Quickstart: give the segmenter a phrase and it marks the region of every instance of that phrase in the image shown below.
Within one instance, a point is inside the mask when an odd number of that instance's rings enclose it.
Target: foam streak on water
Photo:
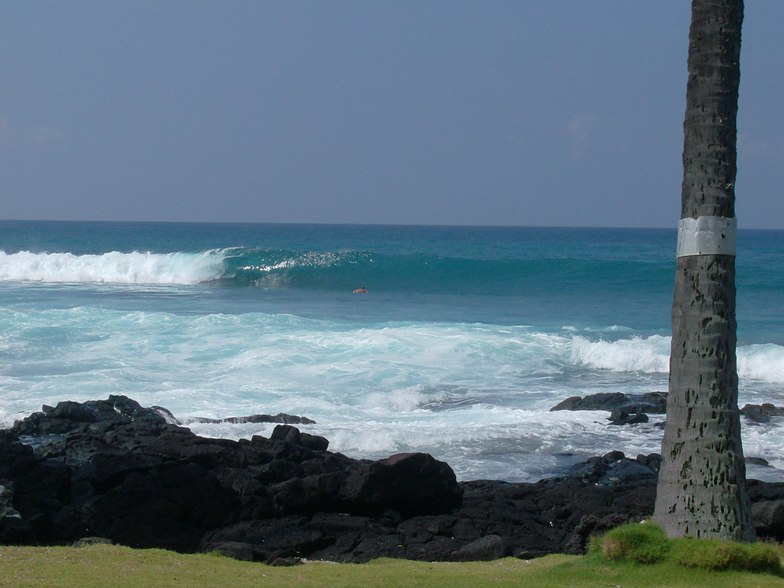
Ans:
[[[143,403],[165,405],[181,418],[234,416],[264,412],[286,412],[308,416],[319,422],[310,429],[331,439],[333,449],[356,455],[379,457],[400,451],[428,450],[447,459],[466,474],[509,470],[516,454],[538,455],[517,476],[531,476],[557,464],[554,455],[618,448],[633,452],[657,451],[660,431],[650,426],[634,430],[608,429],[605,414],[547,412],[550,407],[567,396],[604,391],[643,392],[666,389],[667,337],[657,336],[596,342],[571,332],[543,333],[529,327],[450,323],[387,323],[372,326],[303,318],[292,315],[244,314],[183,315],[76,307],[28,313],[0,311],[3,334],[0,340],[0,375],[5,422],[58,400],[83,400],[127,393]],[[784,401],[776,393],[784,378],[776,377],[784,365],[784,349],[775,345],[740,349],[742,372],[752,390],[763,391],[755,400]],[[253,434],[269,434],[272,426],[192,425],[198,433],[236,438]]]

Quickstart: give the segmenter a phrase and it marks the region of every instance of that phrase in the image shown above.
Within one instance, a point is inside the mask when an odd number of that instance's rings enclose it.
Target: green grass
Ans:
[[[766,573],[780,578],[784,576],[781,561],[781,550],[766,542],[744,543],[715,540],[699,540],[691,538],[668,539],[663,530],[650,522],[642,523],[633,523],[617,527],[604,535],[593,539],[590,546],[588,559],[597,562],[628,562],[636,564],[662,564],[666,563],[688,569],[698,569],[719,572],[730,571]]]
[[[600,559],[595,554],[583,557],[556,555],[529,561],[508,558],[491,562],[455,563],[434,563],[384,559],[365,564],[339,564],[314,562],[292,567],[273,567],[211,555],[184,555],[161,550],[136,550],[120,546],[93,545],[86,547],[0,547],[0,586],[97,587],[121,588],[128,586],[191,586],[303,588],[332,586],[351,587],[432,587],[477,588],[485,586],[580,587],[706,587],[715,588],[734,587],[755,588],[784,586],[784,578],[774,574],[742,571],[718,571],[702,568],[686,568],[669,559],[659,563],[642,565],[626,560],[613,561]]]
[[[650,524],[627,524],[616,528],[600,537],[594,538],[590,546],[589,553],[592,558],[614,561],[628,561],[640,564],[652,564],[661,562],[666,560],[672,551],[673,544],[660,527]]]
[[[707,569],[720,571],[725,570],[739,570],[755,572],[767,572],[780,575],[782,571],[778,554],[772,546],[760,543],[754,544],[744,544],[705,540],[690,540],[684,539],[677,542],[673,560],[681,566]]]

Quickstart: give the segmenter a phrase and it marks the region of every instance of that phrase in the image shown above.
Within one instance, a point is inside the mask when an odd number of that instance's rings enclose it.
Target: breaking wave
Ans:
[[[526,294],[550,290],[577,291],[584,289],[585,276],[591,276],[592,283],[617,290],[654,287],[669,271],[669,264],[643,264],[620,261],[600,261],[565,258],[499,259],[441,256],[421,253],[395,255],[353,250],[331,251],[296,251],[256,248],[233,247],[193,252],[160,253],[135,251],[86,254],[20,251],[8,254],[0,249],[0,281],[57,283],[193,285],[204,283],[219,283],[223,285],[321,290],[345,290],[366,283],[378,290],[470,294],[503,293]]]
[[[619,372],[667,373],[669,369],[670,337],[655,335],[647,338],[635,337],[613,341],[593,341],[581,336],[574,336],[571,340],[571,355],[575,364],[595,369]],[[772,384],[784,382],[784,346],[773,344],[756,344],[737,347],[738,374],[741,379],[758,381]]]
[[[10,254],[0,251],[0,281],[58,283],[125,284],[190,285],[221,278],[225,250],[211,250],[198,253],[169,253],[133,252],[127,253],[113,252],[98,254],[75,255],[71,253],[35,253],[24,251]]]

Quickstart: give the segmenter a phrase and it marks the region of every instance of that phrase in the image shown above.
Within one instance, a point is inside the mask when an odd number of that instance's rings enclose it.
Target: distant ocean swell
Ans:
[[[216,284],[273,288],[341,290],[364,283],[376,290],[473,293],[538,291],[550,285],[565,288],[580,285],[589,274],[595,282],[632,289],[667,281],[672,272],[670,263],[585,260],[569,258],[495,259],[448,257],[424,254],[390,255],[360,251],[302,252],[235,247],[194,252],[157,253],[143,252],[90,254],[17,252],[13,253],[0,252],[0,281],[135,285],[177,285]]]

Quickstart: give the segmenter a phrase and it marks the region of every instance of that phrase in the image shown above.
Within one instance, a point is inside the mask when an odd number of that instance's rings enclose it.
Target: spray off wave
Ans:
[[[225,250],[211,250],[198,253],[189,253],[113,252],[98,254],[75,255],[71,253],[35,253],[24,251],[10,254],[0,251],[0,281],[56,283],[83,283],[102,284],[191,285],[217,279],[222,275]]]
[[[634,337],[612,341],[599,340],[593,341],[581,336],[574,336],[570,341],[571,357],[574,364],[600,370],[606,370],[614,372],[634,372],[647,374],[664,373],[669,372],[670,337],[655,335],[646,338]],[[738,346],[737,352],[738,375],[743,380],[752,380],[772,384],[784,384],[784,346],[772,344]]]
[[[24,251],[9,253],[0,250],[0,282],[82,283],[87,284],[144,285],[193,285],[218,282],[235,285],[273,288],[287,286],[300,286],[331,287],[346,279],[345,273],[341,273],[341,268],[356,265],[366,258],[365,254],[353,252],[295,252],[233,247],[195,252],[156,253],[135,251],[77,255],[69,252],[39,253]]]

